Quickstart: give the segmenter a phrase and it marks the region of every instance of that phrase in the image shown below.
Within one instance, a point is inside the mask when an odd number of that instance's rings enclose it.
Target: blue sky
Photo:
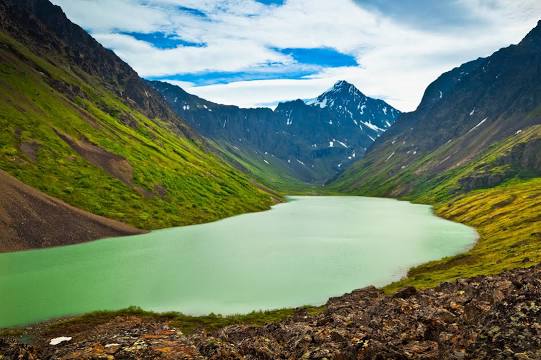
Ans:
[[[366,94],[384,99],[401,110],[413,110],[417,105],[426,86],[440,74],[471,59],[488,55],[499,48],[519,41],[541,16],[541,1],[535,0],[325,0],[52,0],[62,7],[71,20],[81,25],[105,46],[112,49],[145,78],[169,81],[180,85],[189,91],[213,101],[244,106],[256,106],[290,99],[314,97],[342,78],[353,83]]]
[[[199,43],[187,41],[175,35],[164,32],[157,31],[155,32],[144,33],[136,32],[118,32],[121,34],[127,35],[132,37],[138,40],[152,44],[152,46],[161,49],[173,49],[179,47],[203,47],[207,45],[204,43]]]

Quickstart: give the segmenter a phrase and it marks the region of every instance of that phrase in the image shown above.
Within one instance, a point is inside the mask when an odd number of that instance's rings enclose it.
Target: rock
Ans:
[[[417,294],[417,290],[415,287],[409,286],[400,290],[394,294],[394,297],[399,298],[406,299]]]
[[[529,268],[513,270],[499,275],[472,278],[442,284],[434,289],[422,290],[404,289],[394,296],[385,296],[382,291],[374,288],[361,289],[329,300],[324,312],[313,314],[300,311],[291,317],[278,322],[260,326],[241,324],[228,326],[215,331],[197,331],[192,334],[184,334],[162,318],[120,317],[77,333],[76,341],[63,342],[63,346],[49,346],[47,337],[40,338],[39,331],[32,334],[34,347],[22,343],[20,339],[0,336],[0,354],[7,359],[114,359],[204,359],[219,360],[298,359],[335,359],[339,360],[368,359],[541,359],[541,265]],[[47,334],[47,326],[43,325],[43,334]]]
[[[114,354],[120,349],[121,345],[122,344],[112,343],[111,344],[107,344],[104,346],[106,355],[107,354]]]
[[[58,337],[50,340],[49,345],[51,345],[55,346],[64,342],[71,341],[72,339],[72,337]]]
[[[337,342],[343,342],[347,341],[347,334],[342,330],[334,330],[330,332],[330,337],[332,341]]]

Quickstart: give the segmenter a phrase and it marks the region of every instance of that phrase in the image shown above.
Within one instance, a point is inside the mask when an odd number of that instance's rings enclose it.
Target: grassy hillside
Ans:
[[[382,149],[376,154],[370,153],[367,158],[357,163],[335,182],[330,187],[335,190],[358,194],[377,196],[399,196],[409,200],[426,203],[437,203],[448,200],[460,194],[475,189],[492,187],[513,178],[525,179],[541,175],[541,125],[534,125],[519,132],[499,142],[493,144],[470,161],[459,163],[449,170],[443,170],[436,174],[426,170],[434,168],[448,157],[448,150],[453,147],[455,142],[461,142],[460,137],[451,141],[432,152],[413,161],[399,172],[391,170],[401,163],[403,155],[395,152],[391,149]]]
[[[333,185],[338,190],[369,195],[400,197],[427,202],[438,202],[475,189],[494,187],[514,177],[523,178],[541,176],[541,144],[538,127],[541,123],[541,46],[541,22],[518,43],[499,50],[487,57],[470,61],[443,74],[428,86],[419,105],[415,111],[403,114],[391,128],[380,137],[368,151],[367,156],[345,171]]]
[[[157,119],[151,120],[106,89],[100,79],[89,75],[63,59],[39,56],[6,34],[0,33],[0,131],[0,167],[24,182],[48,194],[93,213],[122,221],[144,229],[150,229],[209,221],[243,212],[267,209],[272,201],[270,196],[255,186],[247,177],[204,150],[202,145],[175,132],[175,124]]]
[[[273,189],[289,195],[306,194],[321,194],[322,186],[300,180],[292,170],[287,165],[284,160],[271,155],[264,156],[258,152],[247,147],[240,148],[238,147],[232,149],[233,145],[226,142],[211,142],[227,161],[251,175],[260,182],[267,185]]]
[[[478,243],[466,253],[421,265],[410,270],[406,278],[387,287],[388,292],[409,285],[423,288],[435,286],[444,281],[486,274],[493,274],[512,268],[529,266],[541,262],[541,125],[534,125],[492,145],[468,162],[434,175],[425,171],[436,166],[448,156],[448,150],[457,139],[420,158],[394,176],[389,176],[395,163],[401,161],[399,153],[392,155],[392,149],[382,150],[389,152],[384,158],[376,160],[380,171],[370,171],[372,158],[366,160],[369,165],[361,170],[362,183],[357,183],[358,177],[342,177],[332,188],[351,188],[357,194],[380,196],[396,196],[416,202],[434,204],[437,215],[475,227],[480,237]]]
[[[427,263],[410,270],[407,278],[388,286],[386,290],[391,291],[404,286],[411,285],[422,288],[431,287],[445,281],[485,274],[495,274],[504,270],[522,267],[528,267],[541,261],[541,177],[525,181],[515,180],[490,189],[477,190],[436,207],[436,213],[442,217],[469,225],[476,228],[480,237],[475,246],[469,251],[463,254]]]

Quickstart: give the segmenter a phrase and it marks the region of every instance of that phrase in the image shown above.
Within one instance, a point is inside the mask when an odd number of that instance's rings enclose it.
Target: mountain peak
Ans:
[[[364,101],[368,98],[358,89],[352,84],[344,80],[339,80],[329,89],[324,92],[316,98],[307,100],[304,102],[308,105],[314,105],[322,107],[338,105],[344,102],[354,102],[356,103]]]
[[[335,83],[331,88],[327,90],[317,97],[317,100],[322,101],[325,99],[332,100],[342,99],[349,98],[365,98],[366,96],[358,89],[352,84],[344,80],[340,80]]]
[[[333,86],[334,89],[343,88],[355,87],[354,86],[354,85],[344,80],[338,80]]]
[[[523,39],[520,43],[519,45],[524,46],[528,46],[533,47],[537,49],[541,48],[541,20],[539,20],[537,24]]]
[[[324,94],[335,93],[345,94],[349,93],[351,94],[355,93],[359,93],[363,95],[364,96],[359,89],[355,87],[356,86],[344,80],[338,80],[333,86],[333,87],[328,90],[324,92]]]

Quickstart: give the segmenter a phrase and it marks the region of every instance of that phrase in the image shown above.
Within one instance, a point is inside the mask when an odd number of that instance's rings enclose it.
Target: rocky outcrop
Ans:
[[[515,176],[530,177],[534,177],[541,176],[541,139],[535,139],[530,141],[518,143],[507,152],[492,162],[484,165],[469,175],[459,179],[460,188],[461,192],[466,192],[477,189],[494,187]]]
[[[528,142],[521,143],[515,146],[505,155],[496,161],[496,165],[510,165],[520,171],[528,171],[541,176],[541,139],[536,139]]]
[[[0,353],[9,359],[26,358],[93,359],[97,358],[120,359],[139,359],[143,358],[164,359],[540,359],[541,352],[541,266],[515,270],[495,276],[478,277],[443,284],[433,289],[419,291],[413,288],[406,288],[392,295],[385,295],[382,290],[371,287],[354,291],[346,295],[330,299],[322,313],[310,316],[303,308],[285,320],[263,326],[235,325],[211,332],[199,330],[189,336],[176,329],[166,320],[156,320],[134,316],[113,318],[79,333],[75,327],[70,328],[76,333],[60,334],[57,327],[45,325],[26,329],[32,336],[24,335],[25,340],[32,339],[31,344],[24,344],[17,338],[6,336],[0,341]],[[49,345],[50,337],[73,336],[73,340],[54,346]]]
[[[496,174],[488,173],[484,173],[476,174],[459,179],[460,188],[461,192],[468,192],[477,189],[484,188],[488,188],[496,186],[502,183],[506,179],[510,177],[510,172],[500,173]]]

